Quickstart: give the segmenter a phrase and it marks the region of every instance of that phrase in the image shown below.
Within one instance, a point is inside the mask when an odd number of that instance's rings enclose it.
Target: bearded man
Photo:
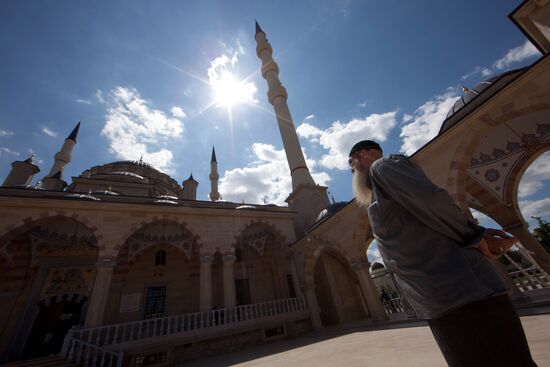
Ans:
[[[518,241],[500,230],[483,228],[467,218],[461,211],[447,192],[434,184],[416,164],[403,155],[383,156],[381,147],[375,141],[363,140],[354,145],[349,154],[349,163],[353,176],[353,187],[357,203],[361,206],[368,206],[368,218],[381,255],[387,267],[393,274],[398,288],[419,317],[426,319],[439,346],[449,366],[471,367],[508,366],[528,367],[536,365],[532,359],[521,323],[508,295],[508,291],[489,260],[498,258]]]

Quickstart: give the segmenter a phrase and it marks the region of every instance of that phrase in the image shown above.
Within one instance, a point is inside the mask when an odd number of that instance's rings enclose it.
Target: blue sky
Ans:
[[[41,171],[34,179],[41,179],[50,169],[54,156],[77,121],[83,120],[78,142],[64,176],[67,181],[89,167],[123,159],[139,159],[142,153],[145,161],[170,174],[180,183],[191,174],[199,181],[198,198],[206,201],[210,188],[208,177],[211,148],[216,147],[223,200],[282,203],[290,190],[288,168],[275,118],[266,97],[267,84],[258,71],[261,64],[255,53],[254,18],[258,20],[274,48],[274,58],[280,66],[280,78],[289,93],[288,103],[310,167],[318,183],[326,184],[337,202],[353,197],[345,159],[351,143],[370,136],[380,141],[385,151],[411,153],[436,133],[453,101],[459,96],[459,85],[472,86],[491,75],[535,62],[540,55],[507,17],[520,1],[297,1],[73,1],[63,0],[23,1],[8,0],[0,2],[0,180],[8,174],[11,161],[27,158],[32,150],[38,155]],[[525,215],[550,216],[549,186],[550,166],[541,157],[526,174],[521,199]],[[240,98],[230,109],[217,100],[215,88],[229,76],[237,80],[245,79],[229,97]]]

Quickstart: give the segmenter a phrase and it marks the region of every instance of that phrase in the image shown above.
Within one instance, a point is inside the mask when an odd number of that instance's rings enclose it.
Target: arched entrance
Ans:
[[[319,257],[315,266],[314,275],[315,293],[320,310],[320,316],[323,326],[344,323],[360,319],[366,316],[365,315],[361,292],[355,275],[343,258],[334,252],[325,251]]]
[[[197,242],[195,237],[185,224],[181,224],[170,220],[158,220],[143,226],[130,236],[120,250],[116,258],[116,265],[114,270],[103,324],[112,324],[186,313],[198,312],[199,308],[199,255]]]
[[[59,296],[55,296],[42,301],[38,303],[39,310],[25,348],[25,356],[28,358],[36,358],[59,353],[63,343],[66,333],[75,325],[79,325],[82,319],[83,306],[88,297],[76,294],[64,294]]]
[[[287,276],[291,273],[288,247],[284,245],[284,238],[272,227],[264,223],[251,223],[240,233],[235,246],[235,252],[236,260],[234,264],[236,299],[238,305],[265,302],[289,297],[290,292],[286,284]]]
[[[95,264],[98,256],[98,248],[96,239],[92,231],[83,223],[75,218],[63,216],[52,216],[28,223],[21,227],[14,229],[7,240],[9,253],[11,258],[6,267],[0,269],[6,282],[2,282],[1,290],[12,292],[13,297],[2,300],[1,309],[6,311],[0,315],[4,326],[2,337],[2,345],[9,348],[8,359],[15,360],[33,357],[41,353],[49,353],[58,346],[58,341],[63,338],[68,329],[59,326],[59,314],[78,314],[77,322],[84,318],[85,310],[81,309],[82,304],[89,296],[94,283],[96,272]],[[45,307],[64,302],[72,302],[79,296],[79,306],[65,306]],[[50,332],[52,327],[56,328],[55,334]]]

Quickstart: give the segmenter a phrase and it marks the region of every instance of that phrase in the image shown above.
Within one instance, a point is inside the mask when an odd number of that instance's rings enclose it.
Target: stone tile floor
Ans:
[[[266,344],[236,352],[190,362],[180,365],[188,367],[231,366],[294,367],[294,366],[321,367],[344,366],[349,367],[362,366],[385,367],[396,366],[419,367],[438,367],[446,365],[429,329],[423,321],[398,323],[382,330],[376,330],[376,325],[362,324],[354,324],[343,327],[332,328],[295,338],[271,342]],[[521,317],[533,356],[539,367],[550,367],[550,314]]]

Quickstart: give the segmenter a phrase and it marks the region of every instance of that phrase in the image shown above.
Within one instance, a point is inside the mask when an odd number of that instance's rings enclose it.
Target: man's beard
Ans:
[[[352,186],[355,196],[357,204],[362,207],[371,205],[372,199],[372,191],[367,186],[368,174],[368,170],[361,170],[355,169],[353,175]]]

